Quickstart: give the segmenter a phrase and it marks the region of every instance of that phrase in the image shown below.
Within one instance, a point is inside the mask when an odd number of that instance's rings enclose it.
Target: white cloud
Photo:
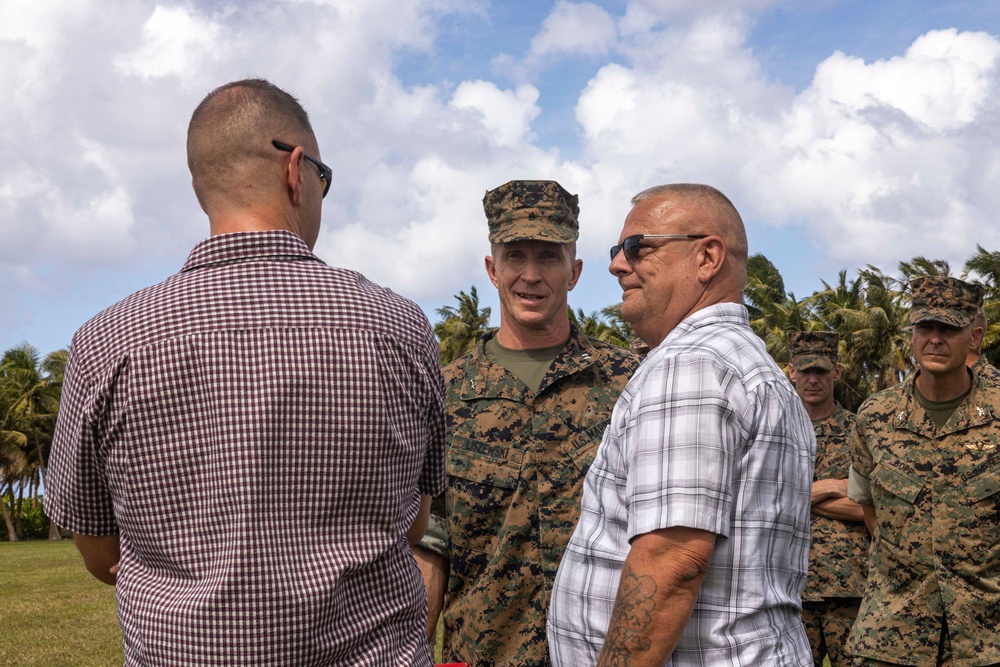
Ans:
[[[682,24],[691,20],[700,20],[707,16],[729,17],[740,16],[758,12],[772,6],[788,2],[788,0],[631,0],[627,5],[626,13],[622,23],[622,28],[628,32],[660,29],[664,23]]]
[[[188,8],[177,6],[171,7],[157,5],[152,14],[142,27],[142,44],[135,52],[114,57],[113,62],[116,69],[125,74],[147,77],[180,76],[192,70],[206,59],[217,59],[220,55],[218,42],[222,31],[222,25],[209,18],[200,16]]]
[[[605,274],[607,248],[617,237],[631,195],[654,182],[697,181],[716,184],[739,203],[754,240],[793,224],[820,249],[817,254],[848,267],[891,263],[920,254],[962,263],[978,242],[991,249],[1000,245],[1000,227],[991,223],[1000,207],[1000,151],[996,142],[999,40],[991,34],[940,30],[917,37],[905,52],[869,63],[852,53],[834,53],[818,64],[812,85],[798,92],[773,82],[747,43],[758,11],[773,0],[632,0],[619,18],[620,3],[557,1],[535,30],[490,23],[504,13],[482,0],[303,0],[282,3],[136,0],[109,8],[92,0],[0,3],[0,89],[0,150],[9,157],[0,168],[0,279],[29,300],[44,281],[57,305],[108,303],[173,271],[208,228],[191,192],[184,157],[184,135],[191,110],[208,90],[226,81],[263,75],[299,97],[312,117],[323,155],[336,174],[316,252],[332,264],[351,267],[425,304],[443,303],[472,282],[486,285],[481,258],[488,250],[481,200],[484,191],[516,178],[552,178],[581,197],[581,252],[594,285],[614,285]],[[13,308],[40,321],[47,315],[38,303]],[[573,304],[613,299],[578,290]],[[435,41],[443,25],[458,56]],[[425,80],[411,63],[429,63]],[[11,327],[0,321],[0,339]]]
[[[491,141],[499,145],[513,146],[531,140],[530,123],[540,112],[536,104],[539,94],[537,89],[529,85],[520,85],[513,91],[502,91],[494,83],[483,81],[461,82],[452,97],[451,106],[457,109],[473,110],[481,116],[484,130]]]
[[[753,169],[756,191],[773,193],[758,199],[761,212],[775,220],[804,220],[829,251],[844,260],[878,263],[898,261],[920,254],[947,257],[958,267],[987,236],[997,241],[997,232],[979,224],[992,216],[997,197],[978,186],[984,173],[995,174],[1000,167],[992,131],[999,110],[992,92],[1000,82],[996,66],[1000,56],[1000,41],[987,35],[949,30],[930,33],[915,41],[905,55],[869,64],[837,53],[819,65],[812,87],[800,94],[787,112],[764,132],[773,142],[761,147]]]
[[[818,67],[812,86],[815,98],[819,101],[858,113],[867,111],[895,113],[934,132],[953,130],[974,121],[981,106],[993,92],[1000,46],[996,39],[985,33],[960,33],[953,29],[929,33],[916,40],[903,56],[867,64],[858,58],[851,58],[837,52]]]
[[[935,31],[919,37],[903,55],[870,63],[837,52],[818,65],[812,86],[796,95],[769,82],[744,44],[749,23],[738,15],[698,17],[681,27],[663,25],[650,18],[645,30],[634,29],[619,48],[631,56],[630,64],[606,65],[588,84],[577,103],[576,116],[585,133],[590,163],[620,169],[640,185],[687,180],[713,183],[745,204],[743,214],[762,234],[768,226],[804,225],[826,255],[853,268],[870,263],[888,266],[916,255],[943,256],[959,268],[978,242],[1000,242],[1000,230],[980,224],[991,218],[999,197],[983,181],[1000,173],[993,128],[1000,108],[996,100],[1000,40],[987,34]]]
[[[532,39],[529,51],[529,59],[538,59],[550,56],[579,54],[590,56],[604,55],[614,46],[617,31],[613,17],[604,9],[592,3],[572,3],[565,0],[558,0],[549,16],[543,21],[540,32]]]

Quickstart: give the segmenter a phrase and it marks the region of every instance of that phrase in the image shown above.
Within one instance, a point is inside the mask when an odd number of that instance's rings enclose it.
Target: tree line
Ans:
[[[952,276],[979,283],[985,288],[984,311],[988,324],[983,343],[984,354],[993,365],[1000,365],[1000,251],[988,252],[979,245],[957,275],[946,261],[916,257],[898,265],[898,275],[891,276],[869,265],[849,280],[844,269],[833,284],[822,281],[823,288],[800,300],[787,292],[779,270],[762,254],[750,256],[744,300],[749,311],[753,330],[765,343],[768,351],[778,364],[786,367],[789,360],[788,333],[824,329],[839,332],[842,376],[835,389],[836,398],[848,409],[855,410],[869,395],[898,383],[914,370],[907,326],[911,295],[908,281],[921,275]],[[44,521],[39,491],[43,488],[47,461],[53,437],[68,352],[61,349],[44,356],[27,342],[6,351],[0,361],[0,507],[3,517],[0,535],[11,541],[47,533],[50,539],[60,539],[59,528]],[[480,306],[476,286],[455,296],[456,304],[435,310],[439,319],[434,326],[443,365],[473,350],[479,337],[490,329],[490,308]],[[636,336],[620,314],[620,304],[614,304],[588,314],[581,309],[570,309],[570,318],[582,332],[594,338],[627,348],[634,346]]]

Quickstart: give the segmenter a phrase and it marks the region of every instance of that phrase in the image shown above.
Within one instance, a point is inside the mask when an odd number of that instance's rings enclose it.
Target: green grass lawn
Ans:
[[[72,541],[61,542],[33,541],[14,543],[0,542],[0,626],[3,638],[0,642],[0,665],[16,665],[20,667],[67,665],[78,667],[120,666],[123,661],[121,634],[117,621],[114,589],[99,582],[87,572]],[[440,660],[442,625],[439,621],[435,659]]]
[[[114,589],[97,581],[86,570],[72,541],[52,542],[40,540],[15,543],[0,542],[0,626],[2,633],[0,644],[0,665],[35,666],[70,665],[82,667],[120,666],[123,661],[121,633],[117,622]]]

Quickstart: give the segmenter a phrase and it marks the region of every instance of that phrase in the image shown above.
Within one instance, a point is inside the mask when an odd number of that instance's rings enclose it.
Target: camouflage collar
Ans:
[[[532,402],[537,395],[504,368],[490,361],[485,352],[485,342],[497,333],[494,329],[480,338],[472,355],[472,363],[466,365],[461,394],[463,400],[499,398],[526,403]],[[571,323],[570,337],[544,377],[537,393],[541,394],[549,387],[562,378],[578,373],[592,365],[595,361],[596,351],[588,338],[584,335]]]
[[[904,381],[904,391],[893,413],[892,422],[896,429],[905,430],[930,438],[937,438],[999,420],[996,406],[1000,405],[1000,388],[981,382],[979,376],[974,376],[972,388],[966,399],[955,411],[944,427],[938,430],[917,400],[913,392],[917,373]]]

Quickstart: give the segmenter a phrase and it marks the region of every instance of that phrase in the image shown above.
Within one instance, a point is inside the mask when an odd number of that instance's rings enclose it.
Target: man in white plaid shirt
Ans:
[[[746,277],[747,245],[742,219],[727,197],[710,186],[682,184],[650,188],[635,197],[618,245],[612,247],[610,268],[623,289],[622,316],[652,349],[618,400],[595,460],[585,480],[581,516],[556,577],[548,622],[549,647],[555,666],[604,665],[748,665],[812,666],[812,655],[800,617],[810,538],[810,496],[815,450],[814,430],[793,388],[752,331],[742,299]]]

